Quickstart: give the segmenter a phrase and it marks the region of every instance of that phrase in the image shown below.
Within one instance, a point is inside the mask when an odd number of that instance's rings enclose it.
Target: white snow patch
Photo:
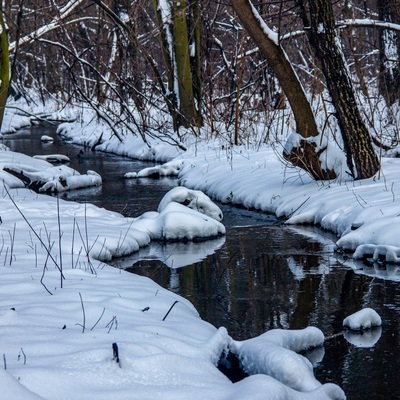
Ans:
[[[41,137],[41,141],[44,142],[52,142],[55,140],[51,137],[46,135],[42,135]]]
[[[222,221],[223,217],[222,211],[216,204],[212,202],[210,198],[202,192],[198,190],[194,190],[183,187],[176,187],[169,191],[163,198],[160,202],[158,208],[158,212],[162,212],[171,202],[181,203],[192,209],[209,216],[214,219],[218,221]]]
[[[301,355],[297,354],[299,351],[322,345],[324,341],[324,335],[320,330],[314,327],[309,327],[302,330],[284,330],[274,329],[269,331],[258,337],[240,342],[234,340],[231,345],[231,351],[237,354],[245,371],[251,375],[258,374],[264,374],[269,375],[293,389],[301,391],[311,391],[316,389],[321,385],[314,377],[312,365],[308,359]]]
[[[374,310],[370,308],[365,308],[345,318],[343,322],[343,326],[353,330],[360,331],[358,330],[370,329],[374,327],[378,327],[382,325],[382,320],[378,313]]]

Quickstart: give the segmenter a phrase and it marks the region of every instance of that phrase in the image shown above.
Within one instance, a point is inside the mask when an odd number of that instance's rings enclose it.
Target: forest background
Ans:
[[[27,102],[37,101],[31,93],[38,93],[41,102],[56,100],[61,106],[76,104],[93,109],[97,118],[108,124],[117,138],[122,141],[126,135],[141,136],[145,143],[151,135],[183,147],[185,137],[218,138],[227,146],[238,145],[282,144],[281,160],[303,168],[316,179],[334,179],[344,174],[354,179],[369,178],[379,171],[381,153],[397,146],[398,138],[399,60],[400,42],[399,33],[400,7],[397,0],[371,1],[287,0],[252,3],[248,0],[217,1],[205,0],[104,1],[98,0],[42,1],[12,0],[2,3],[0,76],[1,80],[0,107],[3,113],[8,95],[25,98]],[[343,153],[346,161],[342,163],[330,155],[333,147]]]

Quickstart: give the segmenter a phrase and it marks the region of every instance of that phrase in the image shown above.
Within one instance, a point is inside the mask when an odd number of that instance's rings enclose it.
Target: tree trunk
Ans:
[[[400,36],[399,32],[391,30],[384,29],[380,31],[380,76],[379,85],[380,93],[385,99],[386,103],[390,106],[396,101],[400,99],[400,61],[399,57],[400,53]],[[378,0],[378,5],[379,19],[382,21],[398,24],[400,23],[400,2],[397,0]]]
[[[181,0],[173,0],[173,33],[175,52],[175,56],[176,70],[178,82],[179,104],[179,108],[182,124],[186,127],[201,125],[199,114],[196,108],[194,93],[194,88],[192,76],[188,29],[186,15],[187,8],[185,2]]]
[[[168,83],[168,92],[165,94],[167,103],[168,109],[173,121],[175,132],[178,128],[177,89],[175,83],[174,61],[173,50],[171,47],[172,35],[172,16],[171,3],[166,3],[170,5],[170,10],[162,10],[158,0],[153,0],[154,7],[156,14],[160,38],[160,42],[165,66]],[[164,12],[169,13],[169,15],[163,15]]]
[[[362,179],[371,177],[380,169],[380,164],[372,143],[370,134],[361,117],[348,71],[340,46],[339,39],[336,33],[332,5],[330,0],[313,0],[309,2],[311,28],[309,32],[310,42],[317,57],[320,61],[332,102],[336,110],[336,116],[343,140],[349,170],[354,179]]]
[[[304,139],[294,146],[290,146],[284,151],[283,156],[294,165],[302,168],[309,172],[314,179],[332,179],[336,177],[335,171],[322,168],[319,157],[322,151],[316,152],[317,144],[312,139],[318,136],[319,134],[312,109],[299,80],[294,70],[283,49],[278,43],[277,35],[269,29],[249,0],[231,0],[231,3],[239,18],[242,24],[259,48],[268,61],[284,92],[292,109],[296,123],[296,130]]]
[[[9,44],[8,35],[8,29],[5,23],[2,8],[2,4],[0,4],[0,130],[2,123],[3,119],[8,96],[10,73]]]

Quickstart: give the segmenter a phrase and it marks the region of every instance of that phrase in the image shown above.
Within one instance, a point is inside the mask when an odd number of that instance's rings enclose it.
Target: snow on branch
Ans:
[[[345,19],[347,20],[338,21],[337,23],[337,27],[341,28],[349,26],[356,27],[372,27],[382,29],[388,29],[398,31],[400,31],[400,24],[396,24],[388,22],[370,19]]]
[[[274,32],[265,22],[261,16],[255,8],[251,2],[250,4],[251,8],[255,18],[256,18],[260,25],[263,31],[269,39],[277,45],[278,45],[279,42],[278,37],[278,33]]]
[[[39,28],[35,31],[28,34],[16,41],[9,43],[9,52],[14,51],[17,45],[20,46],[31,42],[39,38],[45,34],[51,31],[60,27],[62,22],[67,23],[63,21],[73,12],[75,8],[83,2],[83,0],[74,0],[70,2],[64,7],[60,11],[60,15],[54,18],[50,23]],[[70,23],[80,22],[84,19],[89,19],[93,20],[92,16],[87,18],[79,18],[69,22]]]

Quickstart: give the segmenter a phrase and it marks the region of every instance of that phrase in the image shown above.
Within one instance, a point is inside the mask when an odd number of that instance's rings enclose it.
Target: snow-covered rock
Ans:
[[[124,175],[125,178],[155,177],[156,178],[168,176],[177,176],[182,168],[183,160],[172,160],[172,161],[159,165],[152,167],[145,168],[137,172],[129,172]]]
[[[290,388],[300,391],[309,391],[316,390],[321,385],[314,376],[312,363],[305,357],[297,353],[299,351],[322,345],[324,341],[324,334],[317,328],[313,327],[309,327],[302,330],[286,330],[274,329],[269,331],[258,337],[239,342],[240,341],[233,341],[230,348],[233,353],[237,354],[244,370],[251,375],[258,374],[266,374],[276,379]]]
[[[382,325],[382,320],[378,313],[374,310],[370,308],[365,308],[345,318],[343,322],[343,326],[352,330],[360,330],[369,329],[374,327],[378,327]]]
[[[42,135],[41,138],[41,142],[47,143],[52,142],[55,140],[51,137],[46,135]]]
[[[0,168],[4,170],[0,174],[11,188],[28,186],[30,187],[34,186],[38,190],[44,192],[49,191],[49,192],[73,190],[80,188],[94,186],[98,186],[102,184],[102,179],[100,175],[93,171],[87,171],[87,174],[81,174],[77,171],[65,165],[55,166],[40,157],[35,158],[10,151],[1,151]]]
[[[174,188],[167,193],[160,202],[158,208],[158,212],[161,212],[172,202],[183,204],[188,207],[201,213],[209,216],[214,219],[221,222],[223,218],[223,214],[221,210],[216,204],[212,202],[210,198],[202,192],[198,190],[192,190],[185,187],[180,186],[175,188]]]

